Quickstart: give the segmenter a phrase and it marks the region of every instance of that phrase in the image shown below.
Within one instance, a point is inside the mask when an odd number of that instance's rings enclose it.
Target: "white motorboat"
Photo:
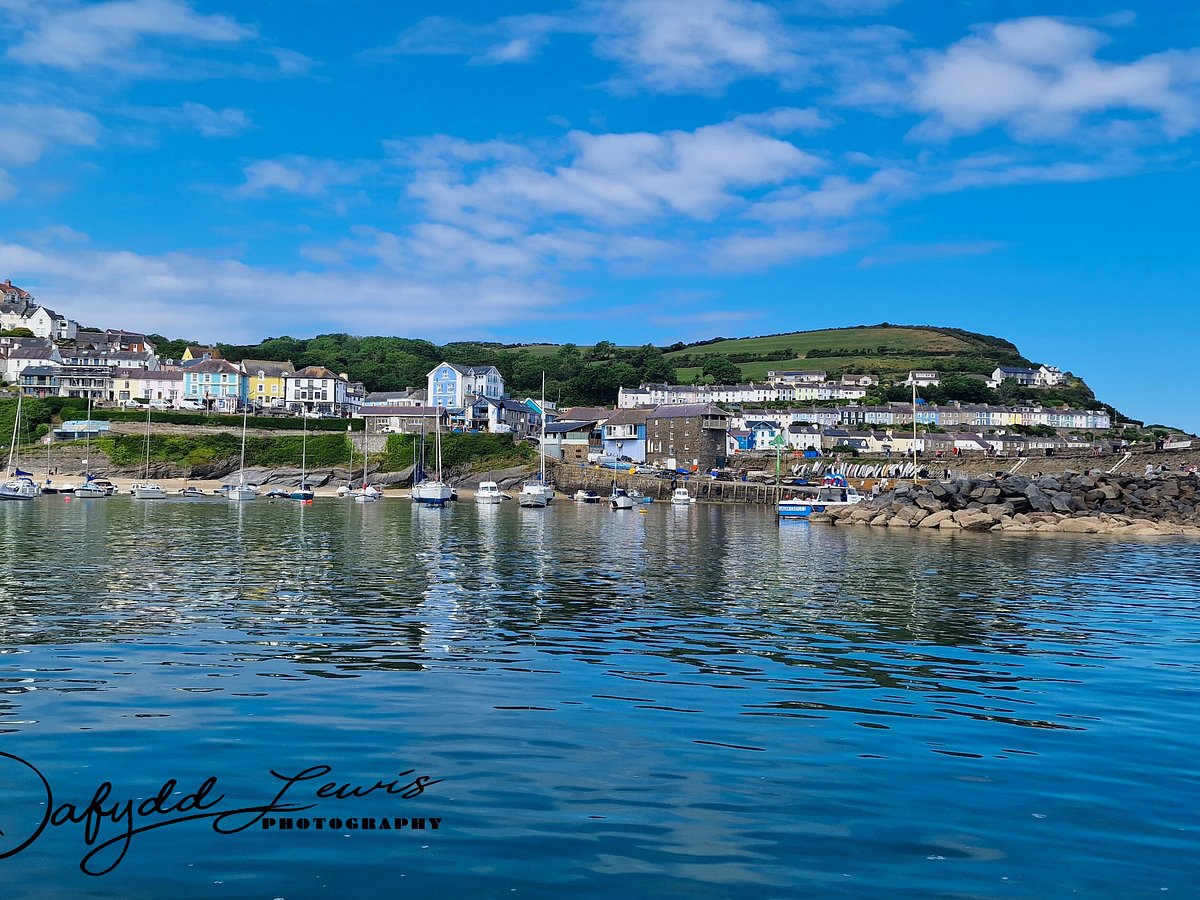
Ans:
[[[677,487],[673,492],[671,503],[675,504],[684,505],[696,503],[695,498],[691,496],[686,487]]]
[[[633,509],[635,504],[634,498],[630,496],[629,492],[622,488],[614,486],[613,491],[609,499],[611,508],[616,509]]]
[[[580,489],[573,496],[574,501],[578,503],[591,504],[599,504],[601,500],[601,496],[596,491]]]
[[[475,495],[475,501],[478,503],[489,504],[501,503],[506,496],[501,492],[497,483],[492,481],[486,481],[480,483],[479,487]]]
[[[196,486],[187,486],[178,491],[179,495],[185,499],[206,499],[211,495],[208,495],[200,488]]]
[[[796,494],[786,494],[777,504],[777,515],[782,518],[807,518],[816,513],[822,513],[828,510],[854,505],[862,501],[863,497],[848,482],[844,475],[835,474],[825,476],[820,486],[799,487]]]
[[[110,496],[109,488],[95,481],[92,476],[88,475],[83,483],[75,487],[73,491],[74,496],[81,499],[96,498],[101,498]]]

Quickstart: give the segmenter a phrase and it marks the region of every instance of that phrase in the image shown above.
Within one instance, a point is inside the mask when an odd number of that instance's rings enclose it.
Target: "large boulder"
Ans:
[[[949,510],[944,510],[935,511],[918,523],[917,527],[924,528],[932,528],[939,527],[943,521],[952,521],[952,517],[953,513]]]
[[[1030,484],[1026,488],[1024,493],[1032,509],[1038,512],[1050,512],[1053,508],[1050,498],[1044,493],[1040,487],[1035,484]]]

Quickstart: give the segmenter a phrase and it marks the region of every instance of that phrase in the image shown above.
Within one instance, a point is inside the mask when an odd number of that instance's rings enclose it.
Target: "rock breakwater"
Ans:
[[[1018,474],[960,478],[950,482],[903,485],[861,503],[811,517],[814,523],[902,528],[1006,532],[1046,532],[1133,535],[1186,535],[1200,538],[1200,481],[1195,474],[1169,473],[1141,476],[1067,473],[1057,476],[1032,477]]]

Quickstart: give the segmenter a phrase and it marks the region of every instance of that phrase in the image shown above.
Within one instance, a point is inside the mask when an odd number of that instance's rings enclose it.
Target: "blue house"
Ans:
[[[183,398],[203,404],[205,408],[220,412],[235,412],[247,403],[249,381],[241,367],[223,359],[208,359],[184,369]]]
[[[622,409],[607,419],[602,427],[602,446],[604,455],[631,460],[635,463],[644,463],[646,459],[646,422],[649,409]]]

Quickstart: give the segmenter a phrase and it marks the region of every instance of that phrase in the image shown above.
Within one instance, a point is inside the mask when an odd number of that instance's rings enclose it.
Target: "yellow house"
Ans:
[[[278,401],[277,405],[283,405],[285,398],[285,388],[284,379],[286,375],[295,375],[294,365],[289,361],[282,362],[277,361],[245,359],[241,364],[246,374],[248,385],[248,399],[250,403],[265,407],[272,405],[273,401]]]
[[[187,361],[200,360],[206,358],[221,359],[221,352],[214,347],[192,346],[188,345],[181,357],[181,361]]]

